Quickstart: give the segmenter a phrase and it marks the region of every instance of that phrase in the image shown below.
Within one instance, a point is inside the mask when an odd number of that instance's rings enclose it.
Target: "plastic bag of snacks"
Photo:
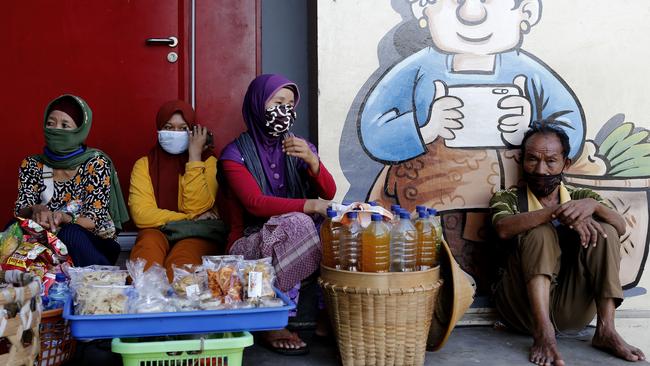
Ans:
[[[246,260],[241,263],[240,271],[244,284],[244,295],[246,303],[256,307],[274,307],[283,306],[284,302],[276,296],[273,286],[276,277],[274,268],[272,264],[272,257],[255,260]]]
[[[128,272],[126,270],[122,270],[117,266],[95,265],[84,267],[70,267],[66,270],[67,274],[70,279],[70,287],[75,291],[80,287],[86,287],[92,285],[124,285],[128,276]]]
[[[4,232],[0,233],[0,263],[4,263],[7,258],[16,250],[21,243],[23,238],[23,234],[21,229],[18,223],[14,223],[7,228]]]
[[[38,242],[46,246],[53,251],[56,256],[65,258],[59,258],[60,261],[64,261],[68,254],[67,248],[64,243],[60,240],[52,233],[44,229],[44,228],[34,221],[29,219],[19,219],[20,226],[24,232],[28,236],[30,242]]]
[[[208,294],[208,287],[207,274],[203,266],[198,265],[184,264],[186,265],[179,266],[173,265],[174,278],[172,283],[172,287],[179,298],[198,302],[202,295]]]
[[[124,287],[128,273],[116,266],[110,266],[92,265],[85,267],[70,267],[64,269],[70,279],[70,286],[73,296],[75,308],[75,312],[80,315],[93,314],[93,311],[105,311],[101,314],[117,314],[124,313],[125,305],[122,306],[121,301],[126,299],[119,296],[124,291]],[[109,288],[114,287],[117,289],[111,290],[100,290],[99,296],[95,291],[96,287],[103,288]]]
[[[247,302],[254,304],[256,306],[260,306],[262,299],[272,299],[276,297],[275,292],[273,288],[273,284],[275,280],[275,271],[272,262],[272,258],[268,257],[257,260],[245,260],[241,262],[240,269],[241,274],[244,284],[244,296]],[[280,306],[283,304],[280,300]]]
[[[243,290],[242,281],[238,270],[243,259],[243,256],[207,256],[203,258],[203,265],[207,271],[208,287],[214,300],[219,301],[223,304],[229,305],[228,308],[236,307],[242,303],[243,297]]]
[[[175,305],[167,296],[170,291],[170,286],[168,282],[165,269],[155,263],[145,271],[146,260],[139,258],[134,261],[127,261],[126,266],[130,275],[133,280],[133,284],[135,291],[129,300],[128,309],[129,313],[171,312],[176,311]]]
[[[127,302],[132,290],[132,286],[118,285],[90,285],[85,287],[79,288],[84,292],[82,297],[78,292],[76,297],[77,301],[75,309],[77,315],[123,314],[127,313]]]

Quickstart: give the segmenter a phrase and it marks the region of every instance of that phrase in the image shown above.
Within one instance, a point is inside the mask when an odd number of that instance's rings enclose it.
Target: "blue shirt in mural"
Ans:
[[[451,71],[451,56],[439,52],[429,46],[394,66],[378,83],[369,95],[364,104],[359,123],[361,139],[365,148],[374,159],[395,163],[410,159],[427,152],[418,129],[427,123],[431,106],[435,93],[434,81],[441,80],[449,86],[464,85],[512,84],[515,77],[524,74],[527,78],[526,88],[532,108],[532,120],[552,120],[568,134],[571,146],[570,157],[574,157],[579,153],[584,140],[584,117],[578,101],[567,85],[551,70],[531,55],[519,50],[497,54],[493,73],[460,73]]]

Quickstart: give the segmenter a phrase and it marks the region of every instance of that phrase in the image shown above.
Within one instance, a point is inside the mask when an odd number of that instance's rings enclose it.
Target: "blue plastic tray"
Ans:
[[[214,310],[179,312],[132,314],[108,315],[73,315],[72,301],[67,301],[64,308],[63,317],[69,320],[72,336],[78,339],[90,339],[136,337],[223,332],[252,331],[279,329],[283,328],[287,325],[289,311],[295,309],[295,305],[282,293],[276,290],[277,295],[288,305],[277,307],[231,310]]]

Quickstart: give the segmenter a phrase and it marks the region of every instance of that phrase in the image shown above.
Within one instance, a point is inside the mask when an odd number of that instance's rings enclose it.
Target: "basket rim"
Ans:
[[[172,352],[179,352],[196,351],[200,349],[201,339],[179,340],[158,341],[148,342],[122,342],[121,338],[114,338],[111,343],[111,350],[116,353],[125,354],[150,354]],[[235,337],[227,338],[203,338],[203,351],[218,351],[243,349],[254,344],[253,337],[250,332],[244,331],[242,332],[229,332]]]

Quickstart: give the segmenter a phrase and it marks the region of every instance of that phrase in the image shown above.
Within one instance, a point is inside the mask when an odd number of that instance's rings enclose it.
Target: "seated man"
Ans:
[[[624,299],[619,277],[620,259],[620,237],[625,231],[625,222],[619,214],[605,205],[599,195],[590,190],[565,186],[562,182],[562,173],[572,163],[568,157],[570,140],[564,131],[543,122],[527,132],[522,142],[523,187],[497,192],[489,203],[493,213],[492,220],[497,233],[502,240],[512,239],[503,276],[496,290],[496,307],[506,324],[513,329],[532,335],[534,341],[529,354],[530,362],[540,365],[565,365],[556,345],[555,331],[578,330],[585,328],[597,314],[597,325],[591,344],[629,361],[645,360],[642,350],[627,344],[617,332],[614,325],[615,309]]]

